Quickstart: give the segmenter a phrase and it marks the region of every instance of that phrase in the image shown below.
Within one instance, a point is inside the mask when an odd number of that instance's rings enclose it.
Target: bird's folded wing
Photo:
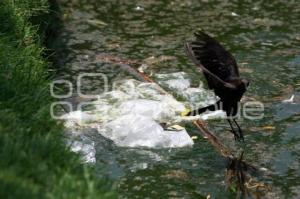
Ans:
[[[211,72],[205,67],[202,64],[196,57],[192,49],[191,48],[191,43],[189,42],[188,41],[185,45],[185,49],[188,56],[202,71],[204,73],[205,77],[207,80],[209,88],[212,89],[224,88],[225,87],[234,89],[235,87],[235,86],[229,83],[222,80],[222,79],[215,75]]]
[[[238,78],[239,74],[236,62],[233,56],[220,44],[214,39],[202,31],[195,32],[196,41],[188,42],[186,43],[185,48],[188,55],[196,65],[198,65],[202,70],[208,82],[209,87],[212,89],[220,84],[228,83],[227,80]]]

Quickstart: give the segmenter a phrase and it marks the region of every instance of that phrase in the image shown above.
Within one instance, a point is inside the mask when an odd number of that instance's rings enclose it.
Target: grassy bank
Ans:
[[[51,15],[47,14],[49,9],[47,0],[0,0],[0,7],[0,120],[0,198],[105,198],[111,198],[115,197],[111,191],[111,185],[92,176],[93,168],[81,164],[78,156],[67,149],[62,138],[63,127],[50,118],[49,109],[51,99],[48,86],[50,81],[49,66],[42,55],[44,50],[41,44],[44,38],[41,34],[45,25],[45,20]]]

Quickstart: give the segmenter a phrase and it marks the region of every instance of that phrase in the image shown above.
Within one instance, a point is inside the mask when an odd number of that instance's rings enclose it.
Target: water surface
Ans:
[[[256,165],[268,169],[260,180],[270,185],[273,190],[265,197],[282,198],[300,198],[300,178],[300,139],[299,135],[300,125],[300,22],[300,5],[298,1],[236,1],[181,0],[167,1],[86,0],[65,0],[61,2],[64,27],[55,44],[58,50],[59,64],[61,68],[61,77],[75,82],[78,75],[84,73],[104,73],[108,75],[110,83],[117,79],[121,79],[129,76],[118,65],[104,63],[99,57],[107,54],[140,63],[152,62],[150,57],[170,56],[168,60],[151,65],[151,70],[157,73],[163,73],[184,71],[188,73],[195,83],[204,77],[195,72],[195,66],[187,59],[183,50],[183,42],[193,39],[193,32],[198,28],[202,28],[223,43],[235,55],[240,67],[240,73],[251,81],[251,85],[246,94],[245,101],[253,99],[263,102],[265,106],[264,119],[254,121],[243,119],[239,121],[244,130],[246,144],[235,143],[230,133],[228,124],[223,121],[210,122],[209,126],[227,145],[236,150],[245,149],[245,158]],[[225,188],[224,175],[226,163],[204,139],[197,139],[193,148],[161,150],[126,149],[117,147],[96,133],[91,133],[92,138],[96,143],[96,166],[99,176],[105,174],[116,181],[121,198],[204,198],[209,194],[214,198],[235,198],[235,194]],[[101,92],[102,81],[95,79],[83,85],[84,92]],[[296,103],[282,103],[282,100],[290,98],[294,94]],[[191,134],[197,130],[190,126],[186,126]]]

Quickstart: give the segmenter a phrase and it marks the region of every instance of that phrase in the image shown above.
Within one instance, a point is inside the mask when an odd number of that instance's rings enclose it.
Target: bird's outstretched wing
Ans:
[[[216,89],[224,87],[235,88],[235,86],[229,82],[232,79],[238,78],[239,74],[236,62],[233,56],[220,44],[214,39],[202,31],[195,32],[196,41],[188,42],[185,45],[185,47],[187,54],[192,60],[195,64],[201,68],[207,80],[210,89]]]

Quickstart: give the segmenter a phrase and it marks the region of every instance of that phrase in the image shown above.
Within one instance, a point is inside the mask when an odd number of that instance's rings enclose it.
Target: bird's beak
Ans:
[[[243,79],[241,80],[246,87],[248,87],[250,85],[250,81],[246,79]]]

